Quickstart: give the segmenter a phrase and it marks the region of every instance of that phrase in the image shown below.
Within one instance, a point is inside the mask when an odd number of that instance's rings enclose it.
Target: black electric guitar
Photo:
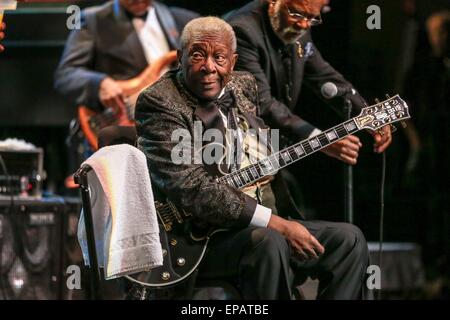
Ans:
[[[397,95],[382,102],[363,108],[359,115],[313,137],[304,140],[262,159],[256,163],[225,175],[217,179],[218,182],[227,184],[237,189],[242,189],[251,185],[270,175],[275,174],[278,170],[310,155],[347,136],[363,129],[377,130],[387,125],[410,118],[407,104]],[[169,201],[167,204],[156,203],[156,207],[160,226],[160,238],[163,251],[163,266],[155,268],[150,271],[133,274],[125,277],[132,281],[148,287],[164,287],[174,285],[186,279],[199,265],[205,253],[210,238],[216,233],[227,229],[212,229],[204,234],[194,234],[190,228],[190,214],[184,211],[180,211]]]

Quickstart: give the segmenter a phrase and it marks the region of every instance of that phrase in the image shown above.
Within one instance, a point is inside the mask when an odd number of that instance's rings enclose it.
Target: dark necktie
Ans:
[[[235,100],[233,95],[231,91],[227,90],[226,90],[223,95],[219,98],[213,101],[217,105],[218,109],[222,111],[227,118],[228,118],[230,110],[235,107]]]

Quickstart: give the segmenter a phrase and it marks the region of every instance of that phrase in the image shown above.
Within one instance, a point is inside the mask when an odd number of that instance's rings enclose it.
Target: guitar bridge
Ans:
[[[170,206],[167,205],[169,204],[164,204],[157,201],[155,201],[155,206],[157,214],[159,218],[159,219],[163,225],[165,230],[168,232],[172,230],[173,220],[172,222],[171,214],[171,210]]]
[[[182,210],[182,215],[180,212],[171,201],[164,204],[155,200],[155,205],[158,216],[166,231],[171,231],[175,222],[181,225],[187,218],[191,216],[191,213]]]

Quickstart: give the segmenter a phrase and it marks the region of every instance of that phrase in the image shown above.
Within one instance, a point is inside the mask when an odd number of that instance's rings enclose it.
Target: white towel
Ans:
[[[148,169],[145,155],[139,149],[127,144],[102,147],[84,162],[94,169],[88,173],[88,178],[91,196],[91,203],[98,261],[100,267],[105,267],[105,276],[106,280],[151,269],[162,265],[163,261],[157,217]],[[88,252],[83,213],[81,215],[78,228],[78,237],[82,250],[85,264],[89,266]]]

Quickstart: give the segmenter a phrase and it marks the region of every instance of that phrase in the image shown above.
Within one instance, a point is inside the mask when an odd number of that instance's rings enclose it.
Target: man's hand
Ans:
[[[376,131],[369,131],[370,133],[373,137],[375,142],[374,143],[374,152],[379,153],[380,153],[384,152],[391,143],[392,141],[392,134],[390,125],[387,125]]]
[[[102,104],[106,107],[112,108],[117,111],[125,112],[125,105],[124,98],[122,90],[116,81],[109,77],[105,77],[100,84],[99,95],[99,99]]]
[[[287,220],[275,215],[272,215],[269,221],[268,227],[273,229],[279,232],[285,236],[291,246],[298,255],[302,260],[317,259],[320,255],[324,253],[325,249],[311,233],[302,225],[299,222]]]
[[[5,36],[4,30],[6,29],[6,25],[3,21],[0,25],[0,40],[3,40]],[[4,51],[4,47],[0,44],[0,52]]]
[[[346,163],[351,165],[355,165],[357,163],[357,159],[359,155],[359,150],[362,146],[362,144],[357,136],[350,135],[338,141],[323,149],[322,151],[329,156],[333,157]]]

